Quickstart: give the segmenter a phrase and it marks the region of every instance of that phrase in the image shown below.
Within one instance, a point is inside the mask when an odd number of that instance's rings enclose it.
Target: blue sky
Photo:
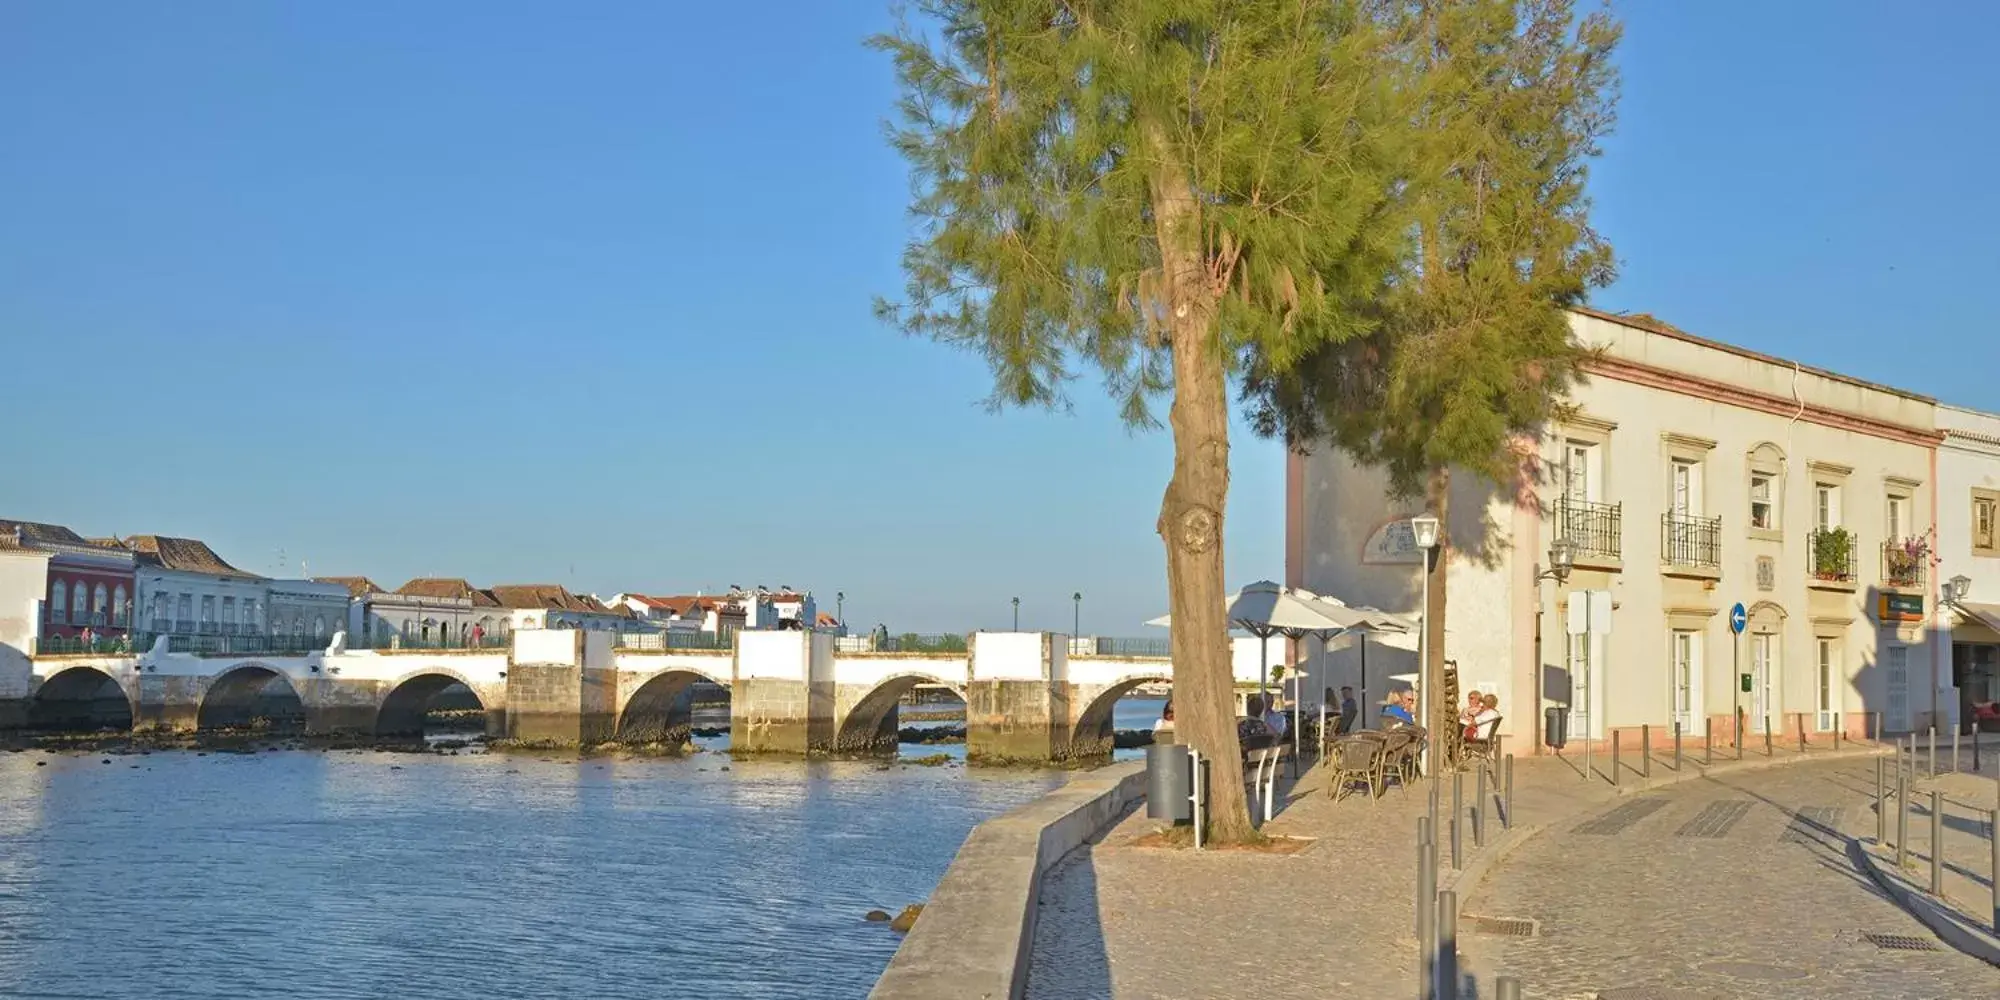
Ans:
[[[1066,628],[1079,589],[1086,632],[1134,634],[1165,605],[1161,552],[1152,527],[1171,452],[1165,434],[1129,435],[1086,383],[1071,414],[983,411],[987,376],[977,359],[885,330],[870,317],[870,295],[897,292],[907,190],[904,169],[879,136],[894,95],[888,64],[860,41],[890,23],[886,3],[729,5],[649,3],[12,3],[0,4],[0,420],[0,515],[59,521],[91,534],[154,532],[203,537],[246,569],[368,574],[390,587],[415,574],[660,592],[761,584],[847,592],[850,619],[924,631],[1001,627],[1019,594],[1024,625]],[[1618,247],[1623,276],[1596,304],[1651,312],[1697,333],[1971,405],[1997,408],[1994,269],[1997,68],[1986,50],[2000,7],[1977,4],[1651,2],[1626,3],[1622,123],[1596,173],[1597,222]],[[1238,436],[1227,546],[1232,581],[1283,575],[1283,458],[1277,446]]]

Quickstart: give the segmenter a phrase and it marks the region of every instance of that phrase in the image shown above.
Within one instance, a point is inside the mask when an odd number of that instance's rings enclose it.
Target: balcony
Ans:
[[[1684,571],[1680,574],[1710,579],[1720,579],[1720,552],[1721,518],[1699,516],[1676,512],[1662,514],[1661,559],[1668,572]]]
[[[88,612],[80,610],[70,612],[69,616],[70,624],[76,626],[88,626],[101,627],[106,624],[106,616],[104,612]]]
[[[1557,537],[1567,539],[1572,545],[1577,563],[1615,569],[1622,568],[1622,505],[1562,498],[1558,500],[1555,509],[1555,528]]]
[[[170,633],[173,629],[173,623],[170,619],[160,618],[154,618],[149,620],[147,630],[152,633],[161,634]]]
[[[1922,539],[1913,538],[1886,542],[1882,550],[1882,584],[1889,588],[1921,591],[1926,584],[1927,572],[1930,553],[1928,546]]]
[[[1807,538],[1807,567],[1811,586],[1821,589],[1853,591],[1857,575],[1854,536],[1842,527],[1811,531]]]

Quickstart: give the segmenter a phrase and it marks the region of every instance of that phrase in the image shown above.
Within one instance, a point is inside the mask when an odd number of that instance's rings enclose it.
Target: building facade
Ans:
[[[1939,580],[1962,578],[1968,592],[1939,614],[1939,630],[1949,648],[1950,661],[1946,702],[1952,724],[1963,726],[1981,717],[1989,727],[2000,726],[2000,633],[2000,415],[1940,405],[1937,420],[1943,436],[1939,451]]]
[[[1933,400],[1708,341],[1651,319],[1577,310],[1570,325],[1579,341],[1597,350],[1562,422],[1519,444],[1521,474],[1503,488],[1454,475],[1448,500],[1444,656],[1457,664],[1461,686],[1500,696],[1506,735],[1540,741],[1544,709],[1556,708],[1572,741],[1636,730],[1733,733],[1739,717],[1749,731],[1861,732],[1874,712],[1889,731],[1919,729],[1940,717],[1939,663],[1929,629],[1935,541],[1936,406]],[[1412,616],[1420,610],[1423,554],[1412,543],[1407,521],[1420,507],[1390,501],[1383,474],[1326,449],[1291,460],[1288,472],[1288,583]],[[1571,593],[1610,593],[1610,635],[1569,635]],[[1414,654],[1373,646],[1370,672],[1414,677]],[[1545,576],[1552,542],[1560,537],[1575,554],[1575,567],[1560,584]],[[1358,682],[1354,650],[1343,649],[1336,683]],[[1730,627],[1733,607],[1746,610],[1742,635]]]
[[[230,565],[202,541],[155,535],[139,535],[124,539],[122,544],[137,557],[138,615],[144,631],[157,635],[265,636],[267,579]]]
[[[496,585],[487,592],[504,613],[510,630],[537,629],[577,629],[615,631],[636,630],[646,627],[629,607],[607,605],[587,596],[574,594],[559,585],[530,584],[526,585]]]
[[[375,592],[357,600],[356,605],[360,610],[356,632],[363,642],[379,646],[391,641],[404,645],[442,646],[459,648],[503,642],[512,630],[511,616],[489,592],[472,587],[467,581],[456,578],[417,578],[390,592]]]
[[[39,648],[75,648],[78,643],[119,645],[129,641],[135,586],[133,554],[115,546],[92,542],[64,526],[34,522],[0,520],[0,534],[6,535],[17,547],[47,553],[46,575],[42,582],[36,637]]]
[[[299,639],[330,640],[335,633],[344,630],[349,617],[350,596],[346,587],[340,584],[308,580],[273,580],[268,581],[266,587],[267,628],[269,636]]]

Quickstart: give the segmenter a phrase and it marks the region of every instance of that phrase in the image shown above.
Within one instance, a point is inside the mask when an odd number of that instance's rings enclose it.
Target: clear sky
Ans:
[[[1025,626],[1067,627],[1080,589],[1085,632],[1132,635],[1165,606],[1161,550],[1152,528],[1171,450],[1164,434],[1130,436],[1086,383],[1071,414],[983,411],[986,375],[977,359],[888,331],[870,317],[870,296],[898,291],[907,179],[879,132],[894,95],[889,66],[860,42],[890,23],[887,4],[861,0],[740,5],[639,2],[0,2],[0,428],[0,515],[58,521],[90,534],[157,532],[201,537],[248,570],[365,574],[392,588],[415,574],[659,593],[760,584],[846,592],[855,623],[939,631],[1005,626],[1016,594]],[[1597,220],[1618,247],[1623,276],[1596,304],[1653,313],[1694,332],[1975,406],[1997,408],[1995,131],[2000,4],[1653,0],[1627,3],[1622,124],[1596,174]],[[1238,437],[1227,543],[1232,583],[1283,575],[1283,458],[1277,446]]]

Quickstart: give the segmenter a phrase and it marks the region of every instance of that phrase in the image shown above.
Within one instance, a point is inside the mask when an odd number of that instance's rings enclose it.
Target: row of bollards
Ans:
[[[1888,791],[1883,759],[1876,760],[1875,797],[1877,818],[1876,843],[1884,846],[1888,829],[1885,798],[1893,794],[1897,809],[1894,840],[1895,864],[1900,873],[1908,868],[1909,784],[1919,774],[1918,744],[1914,733],[1896,744],[1894,792]],[[1939,789],[1929,791],[1929,895],[1944,897],[1943,835],[1946,824],[1947,800]],[[2000,808],[1981,815],[1989,844],[1990,928],[2000,935]],[[1926,740],[1924,766],[1930,778],[1936,778],[1937,744],[1935,727],[1930,727]],[[1953,728],[1950,767],[1956,773],[1960,762],[1960,734]],[[1974,771],[1978,771],[1979,744],[1976,732],[1973,739]]]
[[[1417,817],[1417,887],[1414,924],[1420,948],[1418,1000],[1460,1000],[1458,936],[1459,904],[1455,890],[1439,891],[1442,838],[1448,833],[1439,826],[1438,809],[1443,792],[1441,779],[1431,781],[1429,815]],[[1514,757],[1509,753],[1494,761],[1480,761],[1475,775],[1476,793],[1469,814],[1474,849],[1484,847],[1488,812],[1498,791],[1501,828],[1512,829]],[[1462,870],[1464,860],[1461,830],[1469,817],[1464,798],[1465,773],[1457,770],[1452,777],[1451,814],[1448,821],[1449,861],[1453,871]],[[1512,976],[1495,979],[1495,996],[1501,1000],[1520,1000],[1522,984]]]

